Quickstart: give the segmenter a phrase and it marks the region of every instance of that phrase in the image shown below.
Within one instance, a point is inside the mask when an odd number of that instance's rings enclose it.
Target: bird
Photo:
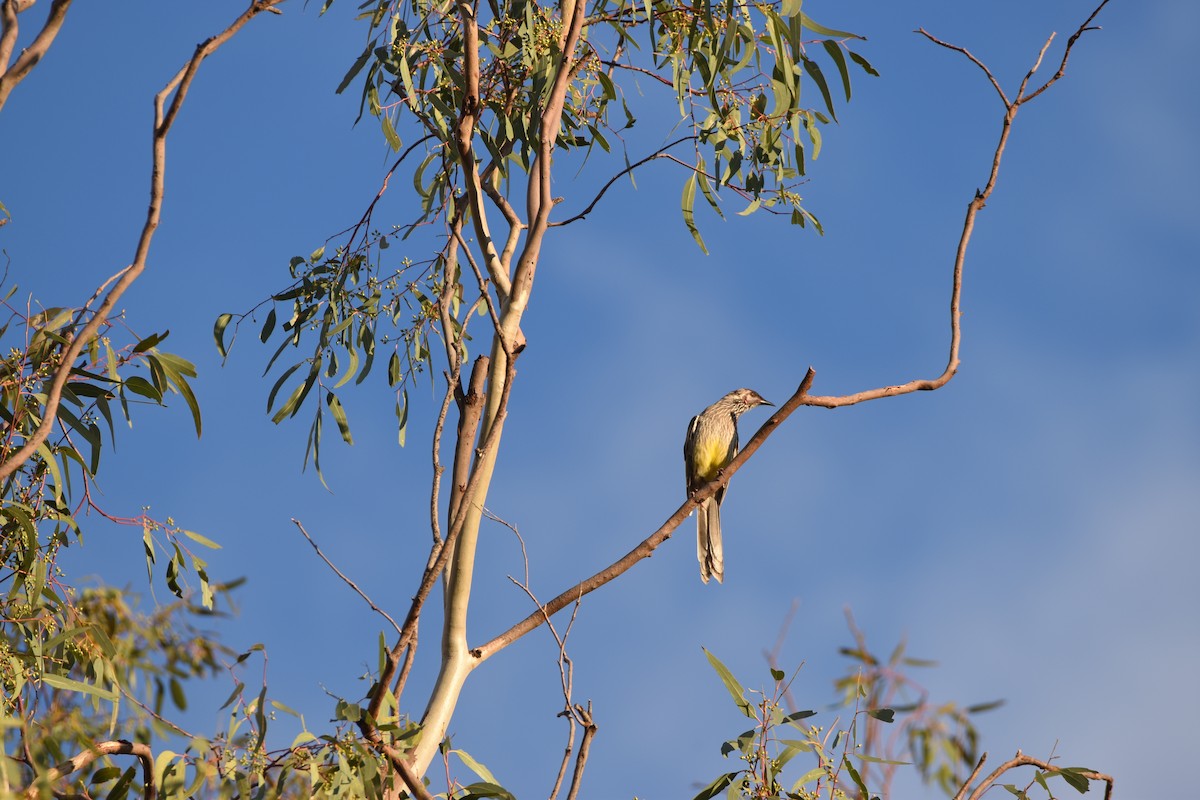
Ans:
[[[741,388],[727,394],[691,419],[684,444],[684,455],[687,495],[691,495],[715,478],[731,462],[738,452],[737,420],[743,413],[756,406],[773,404],[751,389]],[[700,503],[697,512],[697,553],[702,581],[707,584],[711,577],[723,583],[724,567],[719,508],[726,490],[727,484]]]

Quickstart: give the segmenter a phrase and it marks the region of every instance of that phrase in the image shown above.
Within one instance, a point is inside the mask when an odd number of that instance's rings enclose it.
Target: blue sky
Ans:
[[[1198,106],[1190,79],[1200,13],[1194,2],[1114,2],[1075,51],[1066,79],[1020,113],[997,191],[980,217],[965,271],[962,370],[945,389],[836,411],[798,411],[736,478],[724,504],[727,574],[723,587],[698,581],[690,521],[651,559],[584,602],[570,639],[577,700],[593,700],[599,727],[584,796],[678,798],[730,767],[718,747],[743,724],[699,649],[707,646],[750,684],[767,680],[763,656],[794,599],[800,604],[780,662],[802,668],[794,690],[802,706],[824,707],[840,671],[846,606],[882,651],[907,635],[912,653],[942,662],[922,678],[936,697],[968,703],[1005,698],[1006,706],[979,719],[993,760],[1019,749],[1114,773],[1122,790],[1150,797],[1170,794],[1196,745],[1199,589],[1194,578],[1200,510],[1200,280],[1195,269]],[[698,252],[677,213],[681,174],[666,167],[648,170],[587,220],[547,240],[490,509],[519,528],[528,549],[533,588],[544,599],[611,562],[655,529],[684,499],[680,450],[687,419],[726,391],[744,384],[781,403],[813,365],[818,394],[840,394],[939,374],[946,360],[949,272],[966,202],[985,178],[1002,110],[977,69],[911,32],[918,26],[973,50],[1012,91],[1051,29],[1063,40],[1092,9],[1088,3],[859,2],[805,4],[812,17],[870,38],[861,48],[883,77],[856,77],[854,97],[812,168],[805,198],[827,228],[823,238],[763,216],[700,219],[711,256]],[[298,4],[255,22],[205,65],[169,143],[166,208],[147,271],[122,302],[135,331],[172,330],[166,348],[196,361],[206,433],[196,442],[182,403],[166,412],[142,411],[103,464],[104,504],[118,514],[146,506],[224,544],[210,563],[214,577],[248,576],[237,617],[219,628],[230,646],[267,645],[271,693],[322,730],[335,694],[360,697],[383,622],[317,560],[289,521],[296,517],[375,600],[399,615],[425,558],[432,390],[416,391],[407,448],[396,447],[391,396],[381,376],[345,398],[357,444],[327,443],[324,468],[332,493],[301,467],[306,421],[270,424],[261,372],[269,354],[248,331],[223,367],[210,337],[218,313],[246,310],[285,282],[287,261],[358,219],[390,160],[373,123],[352,127],[357,100],[332,93],[362,42],[348,1],[321,18]],[[11,279],[48,306],[78,303],[129,260],[145,212],[152,97],[199,41],[223,27],[242,3],[132,3],[75,6],[57,44],[0,114],[0,197],[14,218],[0,233]],[[451,734],[521,797],[547,794],[564,740],[554,645],[540,630],[474,674]],[[487,640],[531,609],[505,576],[521,574],[521,552],[505,527],[485,527],[470,639]],[[70,566],[148,595],[139,532],[90,519]],[[226,684],[198,694],[188,717],[199,730],[216,730]],[[410,695],[416,705],[433,678],[436,622],[428,621]],[[414,204],[399,181],[376,217],[407,221]],[[568,171],[555,186],[571,208],[589,197]],[[766,416],[753,411],[742,422],[745,439]]]

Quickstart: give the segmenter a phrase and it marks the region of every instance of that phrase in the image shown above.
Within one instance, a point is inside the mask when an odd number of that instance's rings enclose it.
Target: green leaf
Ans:
[[[817,767],[812,769],[799,778],[792,786],[791,791],[794,794],[798,794],[798,790],[805,785],[823,777],[827,774],[824,768]]]
[[[398,397],[395,411],[398,421],[398,442],[401,447],[405,446],[408,415],[408,406],[407,391],[402,389],[402,402]]]
[[[1001,700],[997,700],[969,706],[966,709],[967,713],[974,714],[989,711],[1004,705],[1006,701],[1002,699]]]
[[[232,319],[232,314],[228,313],[222,313],[217,319],[214,325],[213,333],[217,348],[222,358],[227,357],[227,348],[224,339],[224,333],[226,328]]]
[[[268,313],[260,334],[260,342],[266,343],[273,331],[276,323],[276,311],[273,305]]]
[[[711,800],[716,797],[736,780],[740,774],[739,772],[731,772],[720,776],[702,790],[699,794],[695,796],[694,800]]]
[[[465,766],[473,772],[484,781],[490,784],[498,784],[498,782],[492,773],[484,766],[463,750],[453,749],[450,752],[458,756]]]
[[[826,28],[813,20],[801,11],[800,16],[802,26],[819,35],[841,39],[859,39],[865,41],[865,37],[849,32]]]
[[[745,716],[756,719],[755,709],[744,696],[745,689],[734,677],[724,664],[706,649],[702,648],[709,662],[717,673],[736,704]]]
[[[284,419],[297,413],[305,398],[317,379],[319,372],[319,364],[316,364],[310,371],[304,382],[298,385],[282,406],[272,417],[272,422],[279,424]]]
[[[892,760],[881,758],[863,754],[855,754],[859,759],[864,762],[901,766],[911,765],[913,763],[908,761]]]
[[[337,396],[332,391],[327,391],[326,402],[332,413],[337,424],[342,437],[345,442],[350,445],[354,444],[345,410]]]
[[[815,716],[817,712],[813,710],[803,710],[801,711],[793,712],[788,714],[781,719],[781,724],[792,724],[794,727],[801,728],[793,724],[801,720]]]
[[[861,776],[851,762],[848,756],[843,756],[843,764],[855,784],[858,788],[863,798],[871,796]]]
[[[171,676],[169,680],[169,688],[172,701],[179,710],[184,711],[187,709],[187,704],[186,695],[181,684],[176,677]]]
[[[112,766],[100,767],[95,771],[89,781],[89,785],[101,784],[116,779],[121,775],[123,771],[120,767]]]
[[[847,49],[850,58],[871,76],[879,77],[878,71],[862,56],[854,52]]]
[[[169,336],[169,329],[160,334],[153,334],[135,344],[132,350],[133,353],[139,353],[148,351],[164,340]]]
[[[345,75],[335,91],[336,94],[341,94],[350,84],[361,70],[371,56],[373,51],[373,43],[369,41],[364,50],[358,57]],[[330,4],[326,3],[325,8],[321,9],[323,14],[326,7]]]
[[[867,710],[867,714],[871,717],[886,723],[894,722],[895,712],[892,708],[880,708],[880,709]]]
[[[836,121],[836,113],[828,85],[819,64],[806,57],[802,57],[802,61],[805,72],[812,78],[817,85],[821,93],[826,106],[832,118]]]
[[[698,178],[696,172],[692,172],[685,182],[681,200],[681,209],[683,218],[686,225],[703,253],[707,255],[708,251],[695,222],[694,211],[694,204]]]
[[[211,549],[221,549],[221,545],[196,532],[188,530],[183,530],[184,535],[202,545]]]
[[[1092,771],[1085,768],[1060,768],[1055,772],[1047,774],[1056,774],[1064,779],[1064,781],[1078,792],[1082,794],[1088,792],[1090,787],[1088,778],[1079,773]]]
[[[381,129],[388,144],[394,152],[398,152],[401,148],[402,144],[401,140],[394,127],[389,114],[385,113],[380,115]]]
[[[840,76],[842,80],[845,94],[845,98],[848,103],[851,99],[851,84],[849,76],[848,69],[842,47],[838,42],[827,39],[822,42],[825,49],[837,66]]]
[[[140,376],[131,376],[122,382],[123,387],[137,394],[148,398],[161,405],[162,399],[162,395],[150,382]]]
[[[60,675],[52,674],[45,674],[40,677],[42,682],[56,689],[89,694],[108,701],[116,701],[117,696],[115,692],[68,678]]]
[[[474,798],[496,798],[500,800],[515,800],[514,796],[504,788],[493,783],[485,782],[478,782],[462,787],[466,794],[462,795],[460,800],[474,800]]]

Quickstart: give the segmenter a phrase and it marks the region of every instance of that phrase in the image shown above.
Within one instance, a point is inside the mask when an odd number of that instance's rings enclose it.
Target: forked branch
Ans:
[[[935,43],[964,54],[984,71],[1003,101],[1005,108],[999,140],[993,153],[991,168],[984,188],[976,191],[968,206],[954,260],[950,306],[950,345],[948,362],[941,374],[931,379],[918,379],[841,396],[819,396],[808,394],[816,373],[810,368],[795,393],[767,420],[730,464],[711,482],[693,494],[654,532],[624,556],[590,577],[577,583],[504,632],[471,651],[482,662],[541,625],[552,615],[619,576],[654,552],[692,512],[699,504],[725,485],[766,439],[794,410],[802,405],[835,408],[898,395],[939,389],[953,378],[960,364],[962,278],[966,255],[976,218],[995,188],[1002,159],[1016,114],[1022,104],[1037,96],[1061,77],[1074,44],[1085,31],[1095,29],[1091,24],[1108,0],[1103,0],[1068,41],[1059,72],[1033,93],[1025,94],[1029,81],[1040,65],[1049,43],[1043,46],[1033,66],[1023,80],[1016,100],[1010,102],[988,68],[963,48],[940,41],[924,31],[919,31]]]

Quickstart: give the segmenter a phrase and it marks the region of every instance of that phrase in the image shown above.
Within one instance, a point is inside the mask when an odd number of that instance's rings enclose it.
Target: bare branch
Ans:
[[[284,0],[255,0],[223,32],[199,45],[190,60],[155,97],[155,121],[153,130],[151,184],[150,200],[147,217],[138,240],[133,261],[103,300],[93,316],[65,350],[46,391],[46,398],[42,411],[42,422],[21,448],[0,465],[0,480],[6,479],[24,464],[53,430],[63,392],[76,360],[84,348],[95,336],[125,292],[145,269],[152,239],[160,221],[164,192],[164,180],[167,136],[201,63],[234,35],[252,18],[278,4]],[[164,112],[164,105],[169,95],[172,99],[170,107]],[[69,0],[59,0],[65,6]]]
[[[143,800],[154,800],[156,793],[154,778],[154,761],[152,752],[148,745],[121,740],[111,740],[97,743],[66,761],[49,770],[32,783],[25,792],[25,796],[31,800],[41,796],[40,789],[43,784],[51,784],[72,773],[85,768],[101,756],[116,755],[135,755],[140,762],[143,775]]]
[[[319,557],[326,565],[367,603],[372,610],[381,615],[391,624],[398,634],[402,633],[401,628],[388,613],[376,605],[364,591],[352,580],[339,569],[323,552],[299,520],[293,518],[292,521],[312,547]]]
[[[918,28],[915,32],[921,34],[937,45],[961,53],[984,72],[990,82],[999,95],[1006,108],[1011,104],[1002,88],[988,67],[966,49],[963,47],[947,43],[932,35],[923,28]]]
[[[1068,61],[1076,42],[1085,32],[1101,29],[1097,26],[1091,24],[1110,0],[1103,0],[1068,40],[1058,70],[1048,81],[1031,94],[1018,96],[1017,103],[1025,103],[1035,98],[1064,76]]]
[[[482,662],[541,625],[552,615],[628,571],[634,564],[650,556],[699,505],[703,501],[718,492],[757,450],[771,433],[798,408],[804,403],[816,372],[810,368],[795,393],[766,421],[725,469],[713,480],[696,491],[653,533],[624,556],[604,569],[563,592],[505,632],[473,650],[473,654]]]
[[[1005,97],[1006,109],[999,141],[994,151],[991,170],[985,188],[977,191],[969,203],[954,262],[950,306],[951,340],[947,365],[940,375],[932,379],[915,379],[906,383],[882,387],[842,396],[817,396],[808,394],[815,374],[811,367],[797,391],[768,419],[731,463],[711,482],[696,492],[653,533],[627,554],[604,569],[563,592],[506,631],[472,651],[481,662],[539,626],[550,616],[622,574],[639,561],[650,556],[665,541],[700,502],[715,493],[752,455],[776,427],[801,405],[836,408],[887,397],[941,388],[955,375],[960,364],[962,275],[966,254],[978,212],[984,207],[996,184],[1002,156],[1020,103],[1009,103]],[[933,42],[962,53],[983,70],[1003,99],[1004,95],[989,69],[962,48],[942,42],[925,33]]]
[[[590,751],[590,744],[597,731],[597,726],[594,722],[591,713],[591,706],[590,701],[586,710],[579,705],[574,708],[581,718],[584,730],[572,777],[572,782],[568,793],[567,800],[576,800],[581,786],[582,776]]]
[[[954,796],[953,800],[962,800],[969,789],[971,784],[975,781],[987,760],[988,754],[984,752],[968,777],[960,789]]]

